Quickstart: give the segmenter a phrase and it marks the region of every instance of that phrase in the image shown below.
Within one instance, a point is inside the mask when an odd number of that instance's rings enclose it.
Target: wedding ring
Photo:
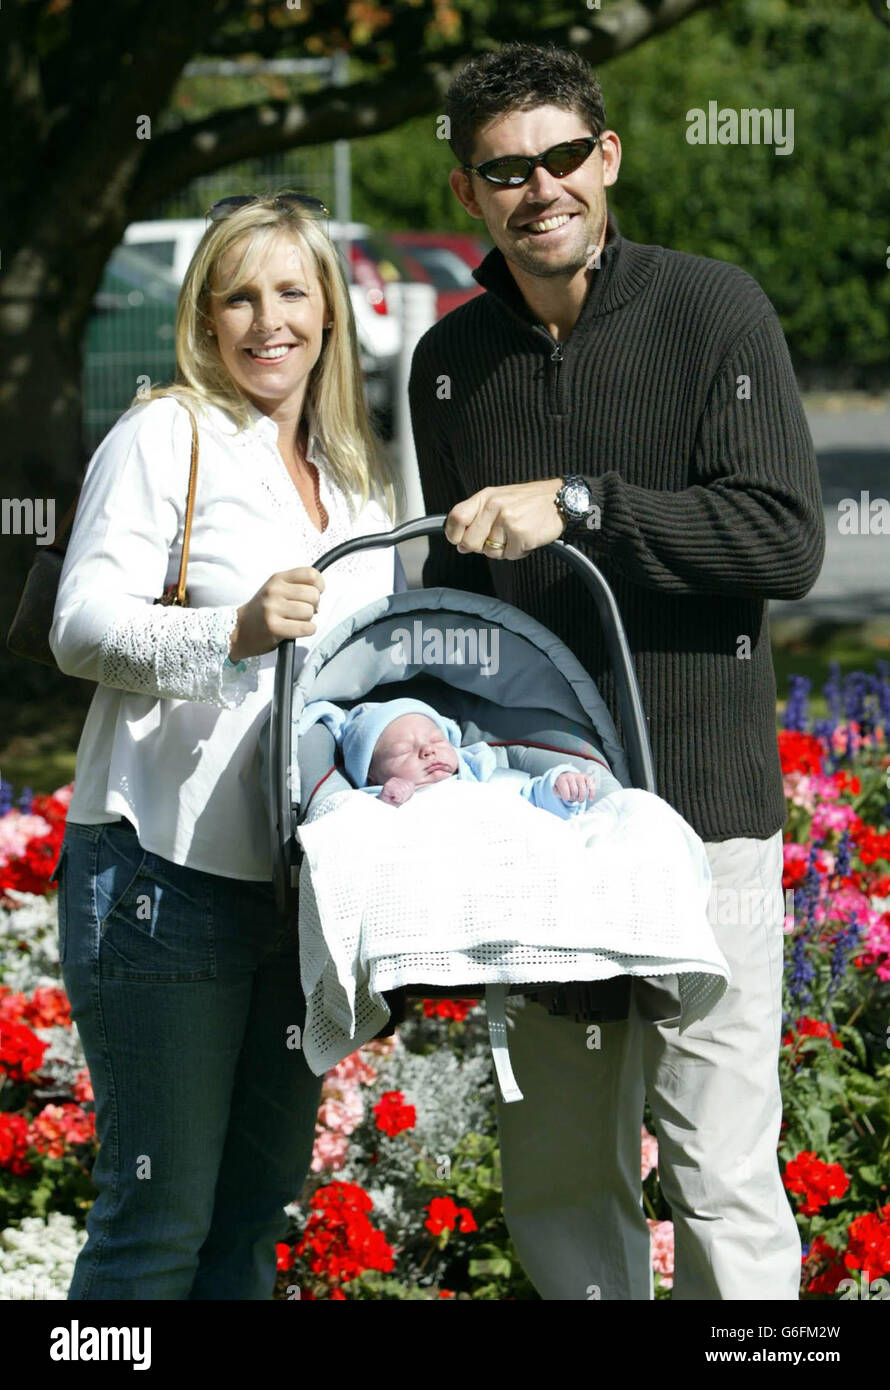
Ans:
[[[497,550],[502,550],[506,548],[506,541],[501,541],[495,540],[489,537],[484,544],[484,548],[489,548]]]

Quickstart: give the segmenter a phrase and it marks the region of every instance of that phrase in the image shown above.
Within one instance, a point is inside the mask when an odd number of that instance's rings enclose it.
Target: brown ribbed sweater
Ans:
[[[482,487],[583,474],[601,511],[601,528],[566,538],[592,557],[614,591],[633,657],[649,729],[658,791],[706,841],[770,836],[785,824],[786,813],[776,735],[776,685],[769,638],[768,598],[797,599],[808,593],[819,573],[826,545],[822,501],[814,449],[778,316],[755,278],[735,265],[622,238],[610,211],[606,241],[576,326],[559,344],[529,310],[497,247],[473,274],[487,292],[448,314],[421,338],[414,355],[409,385],[413,429],[427,514],[444,513]],[[611,669],[593,601],[556,554],[540,549],[514,563],[461,554],[443,536],[432,537],[422,582],[495,595],[537,618],[569,646],[595,681],[623,737]]]

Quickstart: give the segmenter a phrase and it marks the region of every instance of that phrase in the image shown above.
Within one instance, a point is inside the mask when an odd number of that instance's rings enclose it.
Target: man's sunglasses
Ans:
[[[497,186],[517,187],[527,182],[540,164],[554,177],[563,178],[578,168],[590,156],[600,137],[584,137],[555,145],[539,155],[533,157],[518,155],[501,157],[486,161],[477,166],[463,165],[464,172],[476,173],[485,180]]]
[[[219,200],[210,207],[205,215],[212,222],[220,221],[239,208],[260,201],[259,195],[234,195]],[[308,211],[330,217],[330,212],[321,200],[311,196],[293,192],[288,192],[275,196],[274,201],[275,207],[296,205]]]

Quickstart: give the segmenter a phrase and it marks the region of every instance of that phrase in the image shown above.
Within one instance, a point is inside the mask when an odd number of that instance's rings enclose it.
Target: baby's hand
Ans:
[[[381,802],[395,806],[400,806],[413,796],[415,789],[414,784],[404,778],[395,776],[390,778],[383,784],[383,788],[379,798]]]
[[[578,802],[588,800],[594,800],[596,795],[596,779],[592,776],[586,774],[565,772],[560,774],[555,781],[554,788],[556,794],[565,802]]]

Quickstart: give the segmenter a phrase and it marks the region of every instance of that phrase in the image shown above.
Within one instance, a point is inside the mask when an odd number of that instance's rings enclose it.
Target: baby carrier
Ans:
[[[308,701],[327,700],[346,710],[365,701],[382,701],[408,696],[425,701],[460,725],[463,746],[483,741],[495,748],[500,767],[537,775],[562,762],[588,772],[604,765],[620,785],[657,793],[647,728],[629,647],[613,593],[600,571],[582,552],[563,541],[549,544],[582,580],[596,605],[613,669],[626,750],[622,748],[613,720],[595,685],[571,651],[548,629],[515,607],[494,598],[448,588],[407,590],[367,604],[318,640],[294,682],[294,641],[279,643],[271,714],[260,736],[261,774],[270,811],[273,873],[278,909],[292,919],[296,915],[303,849],[296,834],[311,807],[334,793],[351,790],[334,736],[323,723],[313,724],[299,739],[295,757],[292,733]],[[510,1073],[503,996],[517,993],[544,1005],[550,1013],[594,1021],[628,1017],[631,977],[621,975],[609,979],[571,983],[542,980],[533,985],[439,986],[419,980],[385,995],[392,1018],[375,1036],[389,1035],[404,1018],[408,998],[485,998],[493,1055],[502,1093],[521,1098]],[[444,529],[445,515],[412,520],[389,532],[357,537],[330,550],[314,564],[320,572],[350,553],[414,539]]]

